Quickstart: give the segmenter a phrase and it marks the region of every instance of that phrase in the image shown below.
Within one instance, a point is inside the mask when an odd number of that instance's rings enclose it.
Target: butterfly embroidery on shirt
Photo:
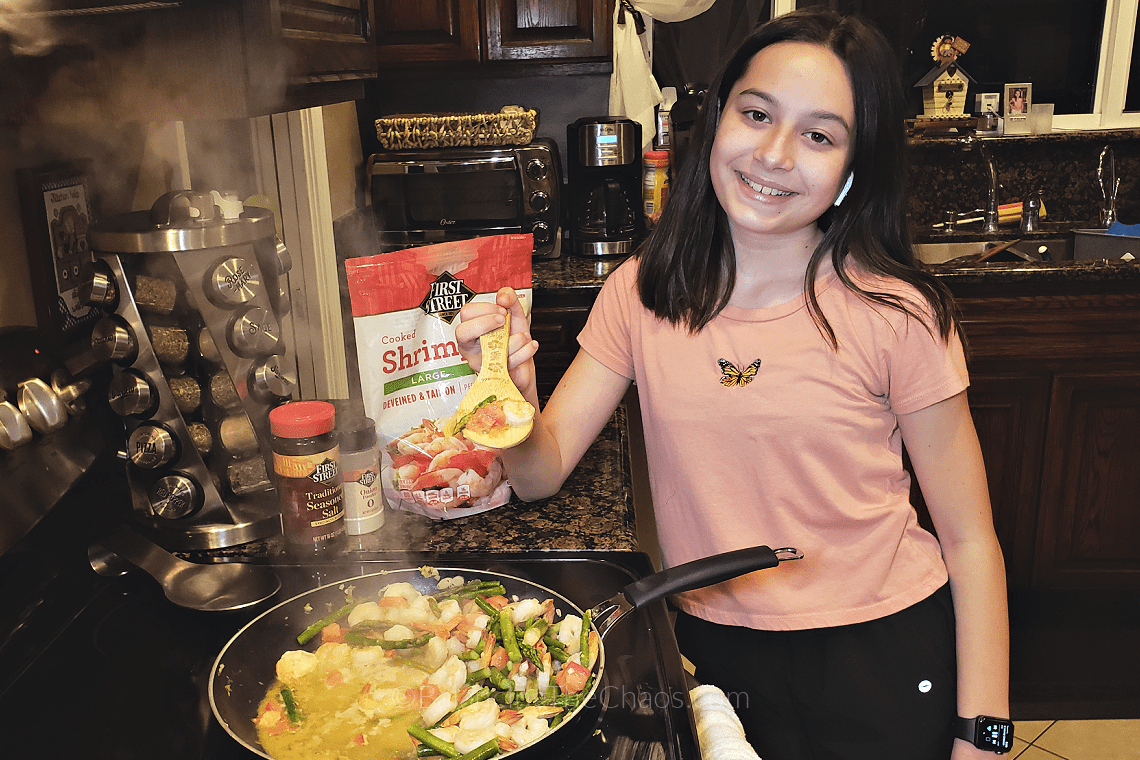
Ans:
[[[726,359],[718,359],[718,364],[723,375],[719,378],[720,383],[727,387],[742,387],[748,385],[754,378],[761,364],[761,359],[758,358],[742,370],[736,369],[738,368]]]

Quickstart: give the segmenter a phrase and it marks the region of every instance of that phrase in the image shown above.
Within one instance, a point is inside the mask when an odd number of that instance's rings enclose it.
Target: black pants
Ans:
[[[953,606],[948,585],[914,606],[884,618],[850,626],[792,631],[766,631],[719,625],[679,612],[675,631],[682,653],[694,664],[698,681],[722,688],[740,717],[750,743],[764,760],[944,760],[950,757],[956,711],[956,662]]]

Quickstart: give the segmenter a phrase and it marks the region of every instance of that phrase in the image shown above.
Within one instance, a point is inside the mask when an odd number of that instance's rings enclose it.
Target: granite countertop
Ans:
[[[417,514],[387,510],[383,527],[370,534],[349,537],[349,559],[369,559],[369,554],[399,551],[457,552],[576,551],[638,551],[632,494],[627,417],[624,406],[620,406],[557,494],[544,500],[526,503],[514,495],[507,504],[480,514],[438,522]],[[232,547],[201,552],[178,552],[181,557],[195,561],[280,559],[287,556],[281,535]]]
[[[993,262],[964,266],[930,265],[927,270],[951,286],[973,284],[997,285],[1014,283],[1026,286],[1038,284],[1055,287],[1067,284],[1088,285],[1098,283],[1112,287],[1133,290],[1140,287],[1140,264],[1121,261],[1091,260],[1085,261],[1035,262],[1006,263]],[[589,291],[599,289],[606,278],[624,259],[620,258],[588,258],[565,256],[555,260],[536,261],[533,268],[533,286],[535,290],[559,292]],[[962,236],[939,235],[928,238],[927,242],[966,241]],[[1040,239],[1054,238],[1059,234],[1053,230],[1034,234]]]

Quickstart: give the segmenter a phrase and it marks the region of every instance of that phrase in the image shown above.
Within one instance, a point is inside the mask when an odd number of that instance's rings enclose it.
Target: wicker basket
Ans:
[[[533,140],[536,123],[536,111],[523,109],[517,106],[508,106],[498,113],[436,114],[413,114],[384,117],[376,120],[377,137],[383,148],[389,150],[400,150],[468,146],[525,145]]]

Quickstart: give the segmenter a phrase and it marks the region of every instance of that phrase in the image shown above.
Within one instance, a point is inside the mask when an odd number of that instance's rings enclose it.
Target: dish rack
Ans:
[[[401,150],[472,146],[526,145],[533,140],[537,121],[537,111],[516,106],[507,106],[497,113],[416,114],[396,115],[379,118],[375,121],[377,137],[382,147],[387,150]]]

